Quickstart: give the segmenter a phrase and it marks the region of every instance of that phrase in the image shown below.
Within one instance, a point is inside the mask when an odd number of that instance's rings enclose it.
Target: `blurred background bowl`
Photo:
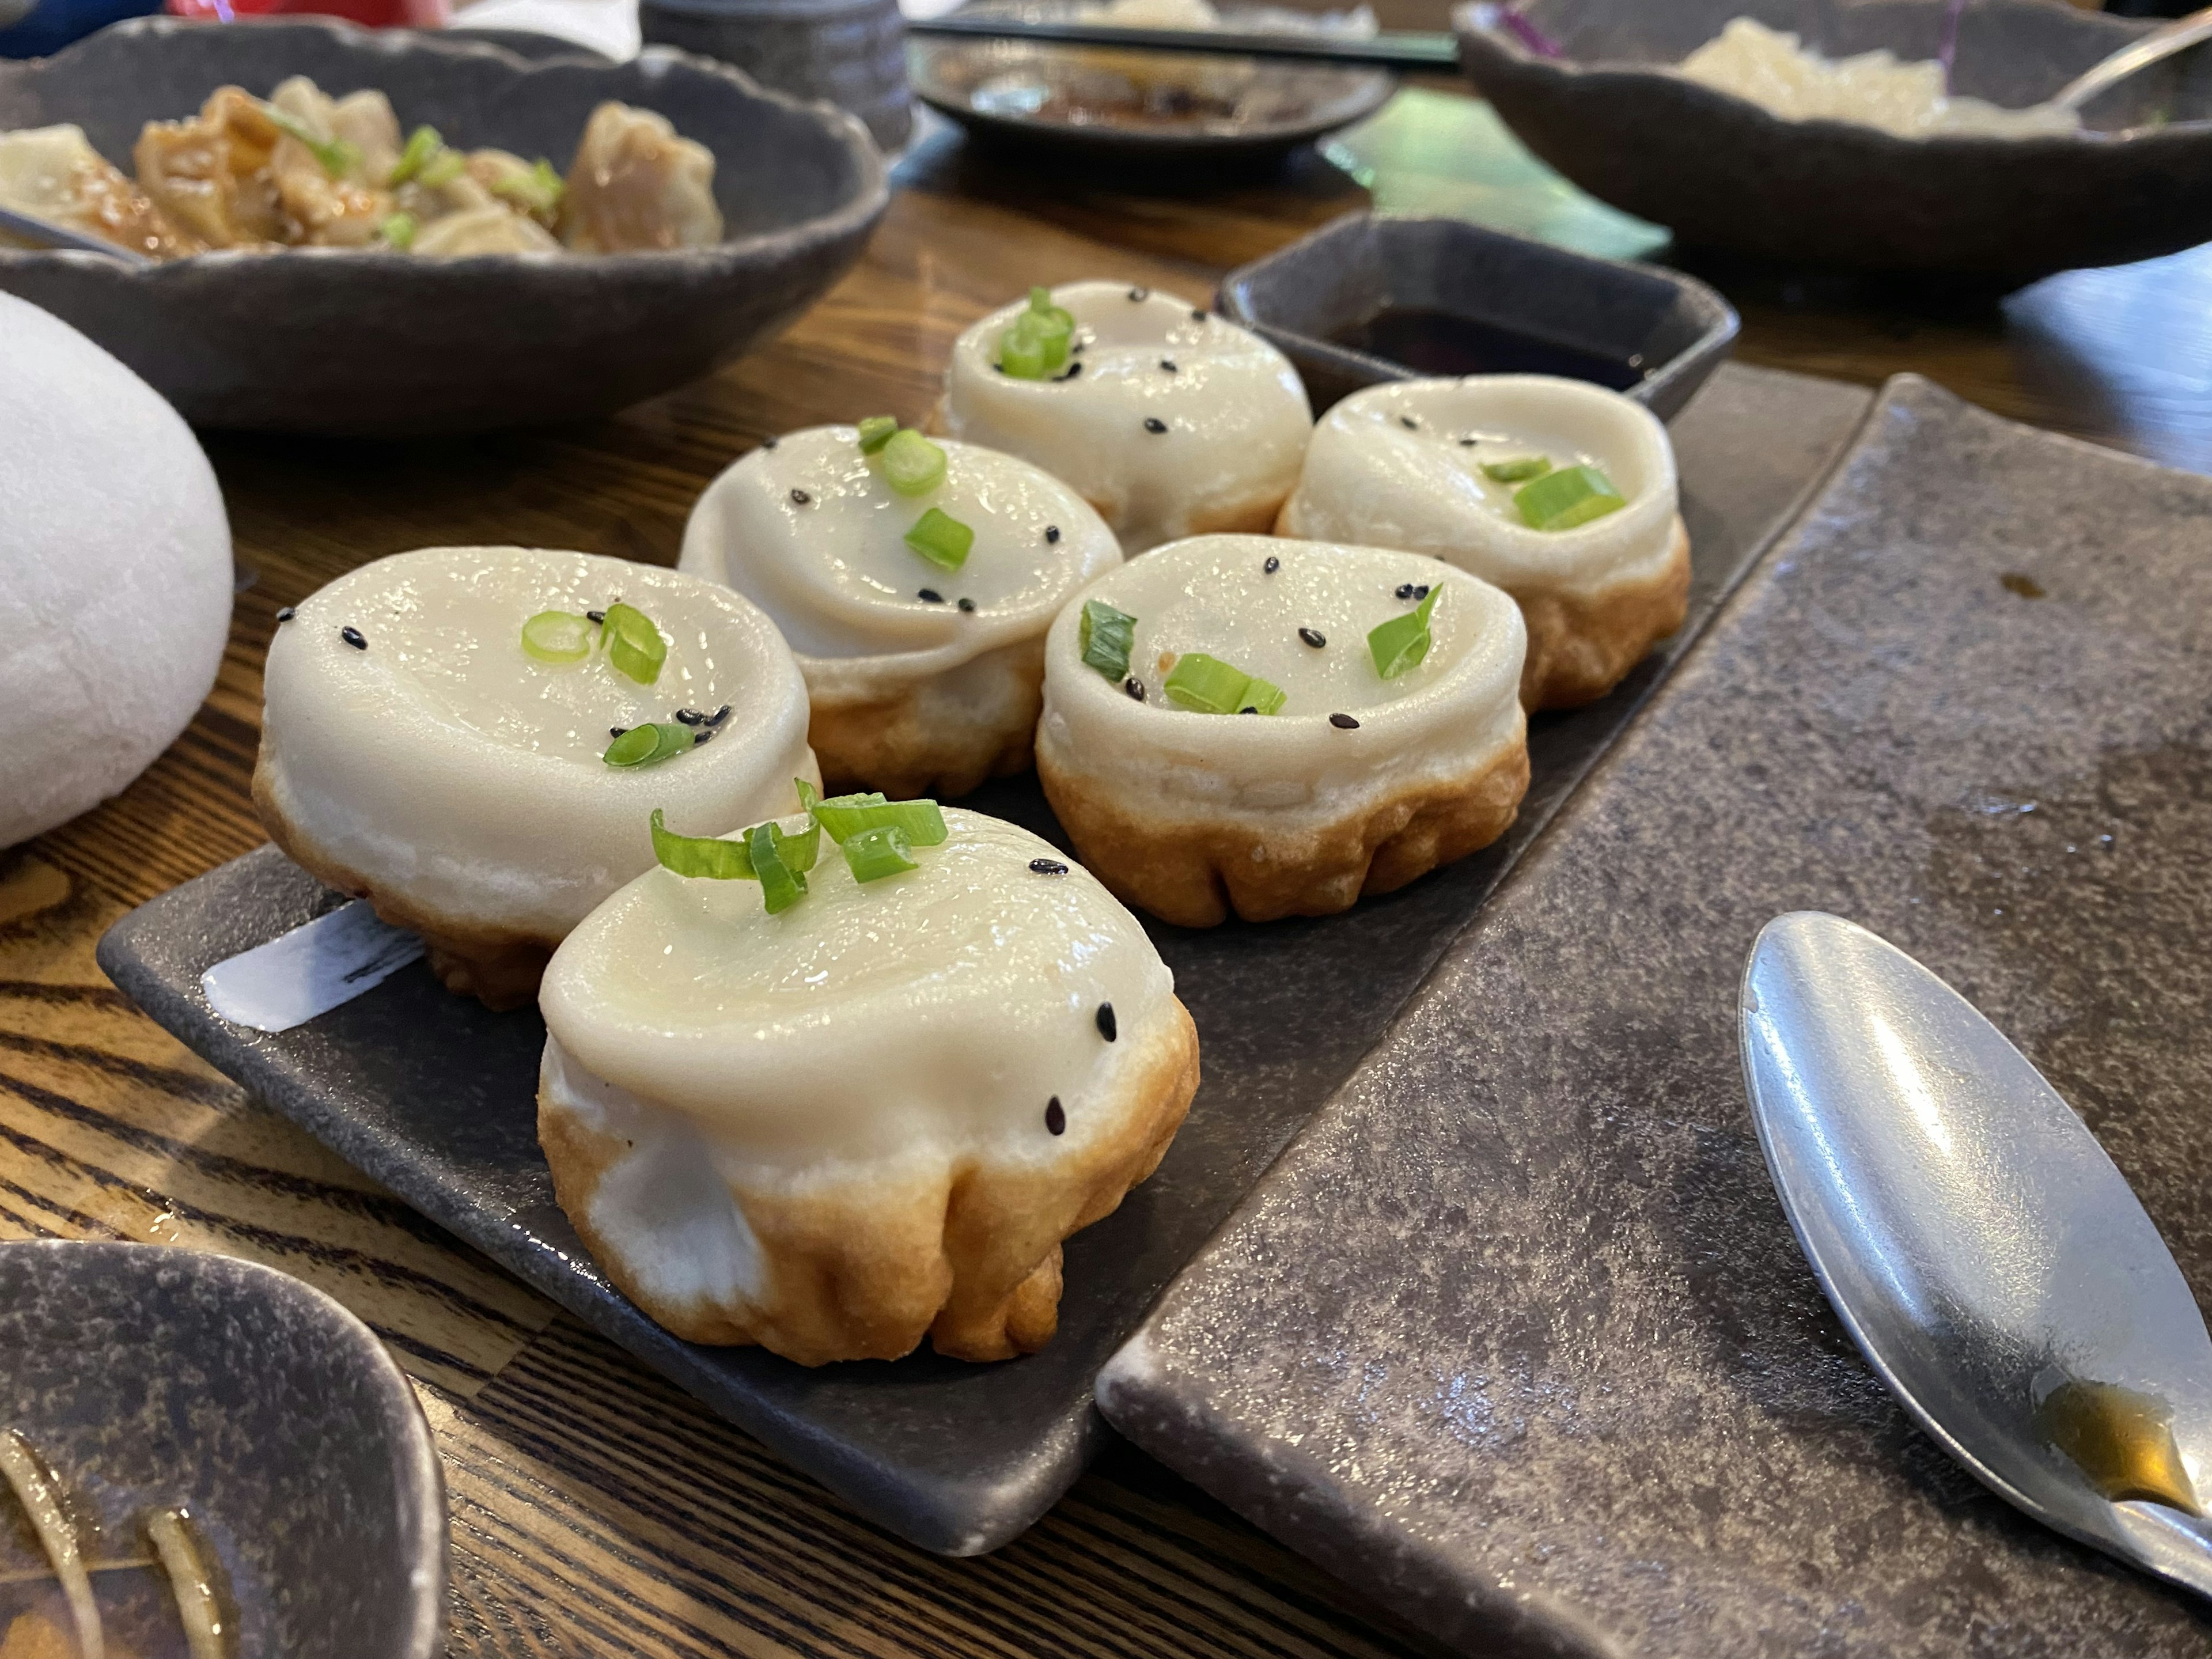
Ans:
[[[1680,243],[1784,261],[2027,280],[2065,268],[2124,263],[2176,251],[2212,238],[2212,52],[2187,53],[2125,82],[2085,111],[2087,130],[2076,135],[2022,137],[1952,135],[1913,139],[1835,119],[1793,121],[1669,70],[1740,15],[1795,33],[1831,59],[1887,46],[1905,59],[1936,59],[1945,27],[1942,0],[1533,0],[1520,14],[1563,50],[1559,58],[1539,57],[1502,27],[1495,4],[1463,4],[1454,12],[1465,70],[1517,135],[1541,158],[1607,204],[1672,228]],[[1973,0],[1960,18],[1954,90],[2011,107],[2037,103],[2149,26],[2041,0]]]
[[[0,287],[61,316],[133,368],[198,426],[369,435],[460,432],[601,416],[687,382],[761,343],[804,313],[854,263],[889,202],[884,161],[858,121],[833,107],[763,91],[736,70],[657,47],[619,65],[568,54],[532,64],[495,45],[303,17],[217,25],[149,17],[116,25],[48,59],[0,64],[0,129],[76,122],[100,152],[125,168],[143,123],[185,116],[226,82],[264,96],[289,75],[307,74],[333,96],[370,87],[386,91],[406,130],[427,122],[459,147],[495,146],[568,166],[592,107],[610,98],[659,112],[714,153],[726,239],[711,247],[617,255],[508,255],[431,260],[382,250],[220,251],[135,270],[90,253],[0,250]]]

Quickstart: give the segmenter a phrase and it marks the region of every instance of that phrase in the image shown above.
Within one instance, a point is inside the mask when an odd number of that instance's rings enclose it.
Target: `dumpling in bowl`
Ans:
[[[0,204],[100,237],[154,258],[173,258],[199,251],[198,240],[180,231],[125,174],[93,149],[81,128],[67,124],[0,134]],[[0,231],[0,246],[17,246],[14,240]]]
[[[141,188],[171,220],[210,247],[220,248],[284,241],[285,210],[269,170],[272,154],[284,135],[264,104],[234,85],[212,93],[198,116],[182,121],[147,123],[134,149],[135,166]]]
[[[295,76],[278,86],[269,100],[270,117],[282,134],[270,153],[269,174],[288,220],[286,241],[314,246],[359,247],[374,241],[393,210],[392,196],[384,186],[399,155],[398,125],[388,101],[380,91],[357,92],[342,101],[331,99],[307,77]]]
[[[590,118],[568,175],[562,216],[562,240],[578,252],[613,252],[708,246],[722,239],[724,225],[713,191],[714,157],[704,146],[678,136],[666,118],[611,100],[599,105]]]
[[[425,224],[413,238],[410,251],[422,257],[462,257],[477,255],[562,252],[560,242],[532,218],[496,204],[446,215]]]

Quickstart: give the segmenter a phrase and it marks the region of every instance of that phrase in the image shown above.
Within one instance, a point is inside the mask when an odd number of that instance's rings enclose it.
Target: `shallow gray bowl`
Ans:
[[[1471,370],[1409,364],[1332,339],[1388,308],[1440,312],[1520,336],[1474,372],[1574,373],[1577,356],[1635,367],[1643,378],[1620,389],[1669,420],[1727,356],[1740,328],[1737,314],[1717,292],[1692,278],[1651,265],[1594,258],[1451,218],[1352,214],[1227,276],[1217,296],[1223,314],[1267,337],[1297,367],[1317,414],[1362,386]]]
[[[1540,58],[1497,27],[1493,7],[1463,4],[1455,11],[1463,66],[1515,131],[1543,159],[1606,202],[1672,228],[1682,242],[1783,260],[2025,280],[2065,268],[2122,263],[2173,252],[2212,236],[2212,54],[2193,52],[2144,72],[2090,106],[2090,130],[2078,135],[2019,138],[1958,136],[1910,140],[1838,120],[1790,121],[1667,71],[1740,14],[1791,31],[1831,58],[1887,46],[1908,60],[1937,56],[1945,0],[1532,0],[1522,13],[1565,51],[1559,59]],[[2148,26],[2038,0],[1975,0],[1964,10],[1955,63],[1954,90],[2013,107],[2038,102]]]
[[[854,264],[889,201],[883,161],[858,122],[842,112],[762,91],[734,69],[655,48],[622,65],[565,55],[532,64],[496,46],[309,18],[217,26],[151,17],[116,25],[49,59],[0,64],[0,128],[76,121],[100,151],[125,166],[144,121],[184,116],[227,82],[264,95],[288,75],[306,73],[334,94],[373,87],[388,93],[405,129],[427,122],[459,146],[496,146],[568,166],[591,109],[607,98],[658,111],[712,151],[728,239],[708,249],[609,256],[523,255],[435,260],[372,251],[216,252],[137,270],[87,253],[0,251],[0,287],[62,316],[135,368],[197,424],[381,436],[462,431],[600,416],[678,386],[741,355],[800,315]]]
[[[447,1510],[437,1456],[412,1389],[368,1328],[325,1295],[276,1271],[231,1258],[154,1245],[42,1241],[0,1244],[0,1426],[21,1429],[100,1527],[100,1557],[143,1555],[135,1527],[149,1508],[187,1507],[221,1563],[237,1613],[237,1659],[428,1659],[443,1649]],[[181,1651],[173,1605],[152,1572],[128,1569],[95,1577],[116,1650]],[[0,1548],[16,1549],[11,1499],[0,1486]],[[0,1586],[0,1613],[36,1603],[35,1591]]]
[[[1024,41],[917,38],[908,40],[908,76],[916,97],[988,142],[1114,165],[1261,162],[1371,115],[1393,94],[1396,80],[1387,71],[1287,64],[1219,56],[1114,53],[1109,49],[1042,46]],[[1108,119],[1093,101],[1089,119],[1081,112],[1101,82],[1099,66],[1117,58],[1146,64],[1158,76],[1234,76],[1239,88],[1234,111],[1200,109],[1154,119]],[[1000,16],[1032,21],[1068,21],[1079,12],[1083,0],[977,0],[959,9],[962,16]],[[1231,3],[1224,11],[1232,21],[1239,9]]]

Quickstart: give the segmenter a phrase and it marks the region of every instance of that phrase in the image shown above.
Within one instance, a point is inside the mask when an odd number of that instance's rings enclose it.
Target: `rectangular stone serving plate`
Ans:
[[[1832,478],[1446,957],[1364,1064],[1175,1284],[1101,1378],[1100,1401],[1115,1427],[1286,1540],[1460,1650],[1655,1659],[1938,1659],[1938,1656],[2174,1659],[2212,1650],[2204,1605],[2033,1524],[1951,1463],[1884,1390],[1829,1308],[1787,1224],[1755,1139],[1736,1049],[1738,983],[1756,931],[1779,912],[1825,909],[1870,927],[1944,976],[2009,1035],[2081,1114],[2134,1186],[2202,1301],[2212,1281],[2212,482],[2009,423],[1911,377],[1893,381]]]
[[[202,972],[341,902],[268,847],[156,898],[118,922],[100,943],[100,962],[117,983],[186,1043],[372,1176],[836,1492],[866,1516],[927,1549],[960,1555],[990,1550],[1020,1533],[1073,1481],[1103,1431],[1091,1401],[1097,1370],[1279,1151],[1353,1069],[1444,949],[1846,444],[1870,398],[1857,389],[1774,372],[1728,368],[1675,427],[1694,567],[1690,625],[1602,703],[1531,726],[1534,783],[1514,830],[1483,854],[1340,917],[1200,932],[1152,927],[1200,1033],[1205,1083],[1161,1170],[1109,1217],[1068,1242],[1060,1332],[1043,1352],[1001,1365],[973,1366],[921,1353],[896,1363],[859,1362],[808,1370],[757,1349],[709,1349],[671,1338],[608,1285],[556,1205],[535,1133],[535,1073],[544,1030],[533,1008],[496,1016],[442,991],[420,963],[349,1003],[280,1036],[240,1030],[214,1015],[199,988]],[[1031,778],[993,786],[969,803],[1061,839]]]

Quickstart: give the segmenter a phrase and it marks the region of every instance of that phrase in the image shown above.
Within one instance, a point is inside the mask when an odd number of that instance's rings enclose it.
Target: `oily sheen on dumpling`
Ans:
[[[819,778],[805,741],[806,700],[796,665],[770,622],[741,596],[672,571],[587,554],[514,548],[442,548],[392,556],[356,569],[302,601],[270,643],[254,799],[265,828],[289,855],[330,886],[369,898],[384,919],[423,934],[433,966],[450,988],[503,1007],[529,999],[550,951],[592,908],[655,861],[647,824],[654,807],[690,833],[714,833],[792,810],[794,780]],[[644,613],[664,639],[667,658],[650,685],[622,672],[597,643],[580,661],[543,662],[523,648],[522,625],[541,611],[602,612],[617,599]],[[690,716],[695,746],[652,765],[624,769],[605,763],[613,732],[649,723],[680,726]]]
[[[827,844],[800,902],[772,915],[751,881],[690,879],[656,867],[625,887],[569,934],[547,970],[540,999],[548,1033],[539,1087],[539,1132],[562,1206],[611,1279],[657,1322],[688,1341],[761,1345],[801,1364],[904,1355],[927,1336],[939,1352],[969,1360],[1002,1359],[1042,1346],[1055,1328],[1064,1238],[1109,1212],[1155,1167],[1182,1121],[1199,1078],[1196,1036],[1167,969],[1135,919],[1086,872],[1018,826],[951,807],[943,844],[913,849],[917,869],[862,885]]]
[[[1037,769],[1048,799],[1085,862],[1116,895],[1175,924],[1211,927],[1234,911],[1249,921],[1336,912],[1487,845],[1513,821],[1528,779],[1524,716],[1516,695],[1525,637],[1518,611],[1503,592],[1425,556],[1382,550],[1249,536],[1197,537],[1157,550],[1097,580],[1063,611],[1047,641],[1045,707],[1037,737]],[[1198,713],[1176,705],[1170,676],[1191,653],[1228,663],[1283,694],[1273,714]],[[1366,635],[1437,590],[1423,660],[1388,679],[1376,669]],[[1127,672],[1109,676],[1085,659],[1081,630],[1085,605],[1095,601],[1134,619]]]
[[[1211,532],[1266,531],[1294,483],[1313,421],[1303,384],[1288,360],[1266,341],[1191,302],[1159,291],[1091,280],[1053,289],[1050,300],[1075,319],[1075,348],[1066,366],[1042,380],[1019,379],[999,369],[1000,338],[1029,306],[1025,300],[986,317],[959,337],[946,369],[942,422],[952,436],[1018,456],[1069,483],[1102,514],[1131,557],[1171,539]]]
[[[1335,404],[1316,427],[1297,489],[1285,506],[1278,529],[1285,536],[1360,541],[1431,555],[1505,589],[1521,606],[1529,636],[1522,697],[1531,710],[1580,706],[1609,692],[1656,641],[1678,629],[1686,616],[1691,548],[1679,510],[1676,464],[1664,426],[1644,407],[1619,394],[1577,381],[1542,376],[1479,376],[1370,386]],[[1483,466],[1540,458],[1559,466],[1595,465],[1623,495],[1623,507],[1571,529],[1532,528],[1513,505],[1517,483],[1490,478]]]
[[[770,615],[796,653],[812,702],[810,737],[830,788],[878,789],[895,797],[964,795],[988,777],[1027,769],[1041,698],[1042,635],[1067,596],[1121,559],[1113,532],[1070,487],[1022,460],[971,445],[943,440],[944,482],[920,495],[901,495],[886,482],[883,461],[861,453],[856,428],[834,425],[791,434],[744,457],[708,486],[686,527],[680,568],[733,586]],[[915,552],[904,538],[933,509],[972,530],[974,540],[959,568],[949,570]]]

